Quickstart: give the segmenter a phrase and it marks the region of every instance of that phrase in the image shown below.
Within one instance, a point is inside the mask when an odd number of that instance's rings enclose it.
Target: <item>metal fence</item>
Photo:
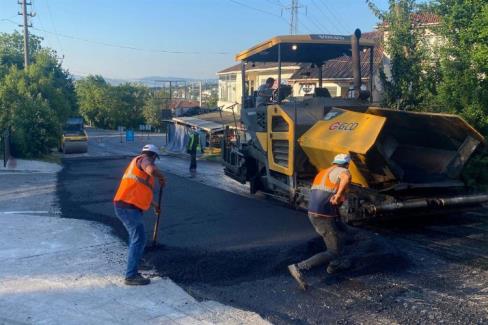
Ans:
[[[10,130],[6,129],[8,130],[4,130],[1,134],[1,138],[0,145],[3,158],[3,166],[6,167],[8,161],[11,155],[11,149],[10,134]]]

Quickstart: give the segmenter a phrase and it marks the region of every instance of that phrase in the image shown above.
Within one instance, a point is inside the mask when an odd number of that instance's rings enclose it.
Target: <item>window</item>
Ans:
[[[219,100],[221,101],[234,102],[236,98],[236,81],[237,75],[235,74],[225,74],[227,75],[223,75],[219,76],[219,87],[220,91],[219,93],[220,97]]]

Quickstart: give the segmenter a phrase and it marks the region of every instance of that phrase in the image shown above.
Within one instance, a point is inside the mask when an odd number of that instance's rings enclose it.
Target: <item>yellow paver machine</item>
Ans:
[[[341,216],[347,223],[385,217],[441,213],[455,210],[472,209],[488,201],[488,195],[476,193],[465,187],[461,179],[461,173],[467,161],[485,142],[485,138],[459,116],[444,114],[422,113],[401,111],[375,106],[371,97],[373,88],[372,78],[368,78],[367,85],[362,85],[361,69],[368,71],[371,77],[374,72],[373,57],[375,42],[361,37],[361,32],[357,30],[352,36],[324,35],[295,35],[275,37],[237,55],[236,59],[242,62],[242,84],[246,85],[246,66],[255,62],[276,62],[278,71],[278,85],[274,101],[266,105],[254,107],[252,97],[243,86],[241,117],[243,132],[237,137],[229,132],[224,138],[222,155],[226,174],[242,183],[249,182],[252,194],[260,190],[284,201],[295,207],[306,207],[310,184],[318,170],[330,166],[333,156],[339,153],[349,153],[352,158],[350,169],[352,174],[352,184],[348,200],[340,209]],[[331,98],[329,92],[322,88],[322,67],[328,61],[345,55],[351,56],[354,89],[349,90],[350,98]],[[283,62],[307,63],[318,68],[318,83],[313,96],[296,97],[291,94],[290,86],[281,83],[281,67]],[[360,56],[366,57],[369,51],[369,64],[361,64]]]

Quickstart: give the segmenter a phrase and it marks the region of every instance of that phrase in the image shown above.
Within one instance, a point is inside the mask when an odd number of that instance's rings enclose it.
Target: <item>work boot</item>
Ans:
[[[305,290],[307,289],[308,285],[304,279],[304,278],[300,270],[299,269],[296,264],[293,264],[288,266],[288,269],[291,275],[297,282],[300,288],[300,289]]]
[[[351,266],[351,261],[348,259],[337,259],[330,262],[326,270],[328,274],[334,274],[339,272],[344,271],[350,268]]]
[[[124,283],[127,285],[147,285],[151,282],[149,278],[145,278],[139,273],[138,273],[134,276],[125,278],[125,279]]]

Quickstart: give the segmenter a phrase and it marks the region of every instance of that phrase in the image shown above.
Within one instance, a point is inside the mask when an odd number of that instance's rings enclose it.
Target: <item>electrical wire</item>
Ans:
[[[325,13],[323,9],[318,4],[315,0],[311,0],[311,2],[316,8],[320,13],[320,14],[323,18],[319,21],[325,20],[323,21],[326,21],[326,18],[329,17],[329,21],[332,21],[332,19],[329,13]],[[332,33],[338,33],[333,31]],[[331,29],[327,28],[328,31]]]
[[[45,28],[45,26],[42,19],[41,20],[41,16],[39,14],[39,10],[38,12],[37,7],[33,1],[31,1],[32,5],[32,9],[35,14],[36,20],[38,21],[42,28]],[[47,46],[52,48],[53,46],[53,44],[47,39],[45,39],[43,40],[47,42]]]
[[[125,49],[137,51],[153,53],[174,54],[190,54],[195,55],[208,54],[225,55],[229,55],[231,52],[218,51],[220,52],[211,52],[189,51],[166,50],[148,49],[135,47],[133,46],[118,44],[92,40],[70,35],[65,34],[61,33],[55,33],[44,29],[33,27],[31,29],[49,34],[56,35],[66,38],[104,46],[109,47]],[[16,25],[16,23],[9,19],[4,19],[4,20]]]
[[[330,34],[331,33],[329,28],[324,24],[322,22],[323,18],[322,17],[324,16],[319,13],[319,16],[307,15],[314,24],[315,25],[321,30],[325,32],[326,34]],[[314,13],[318,12],[317,11],[316,9],[315,11],[311,11]],[[317,7],[316,3],[313,4]],[[318,8],[319,10],[321,9],[319,8]]]
[[[54,31],[56,34],[56,38],[61,49],[62,53],[64,53],[64,49],[60,39],[58,35],[57,34],[58,32],[55,25],[52,13],[50,8],[49,1],[50,0],[46,0],[46,6],[48,10],[49,15],[51,23],[52,26]]]
[[[331,7],[328,6],[326,2],[328,0],[322,0],[324,1],[320,1],[320,2],[326,9],[330,14],[330,15],[336,22],[339,26],[343,33],[348,34],[352,32],[352,31],[347,28],[337,16],[335,12],[333,11]],[[315,0],[311,0],[313,1]]]
[[[250,9],[266,14],[272,16],[282,19],[284,18],[281,16],[268,11],[257,8],[241,2],[236,0],[228,0],[233,3],[241,6]]]
[[[303,26],[310,34],[314,34],[314,32],[308,25],[304,23],[302,19],[299,20],[299,25]]]
[[[11,18],[12,19],[16,17],[18,16],[16,15],[11,16],[6,18],[1,18],[0,21],[6,21],[11,22]]]
[[[281,8],[283,8],[283,5],[278,1],[277,1],[265,0],[272,5],[277,6]]]
[[[328,29],[323,26],[320,22],[313,17],[309,15],[307,15],[307,17],[311,23],[317,27],[319,31],[321,31],[325,33],[325,34],[329,33]]]

